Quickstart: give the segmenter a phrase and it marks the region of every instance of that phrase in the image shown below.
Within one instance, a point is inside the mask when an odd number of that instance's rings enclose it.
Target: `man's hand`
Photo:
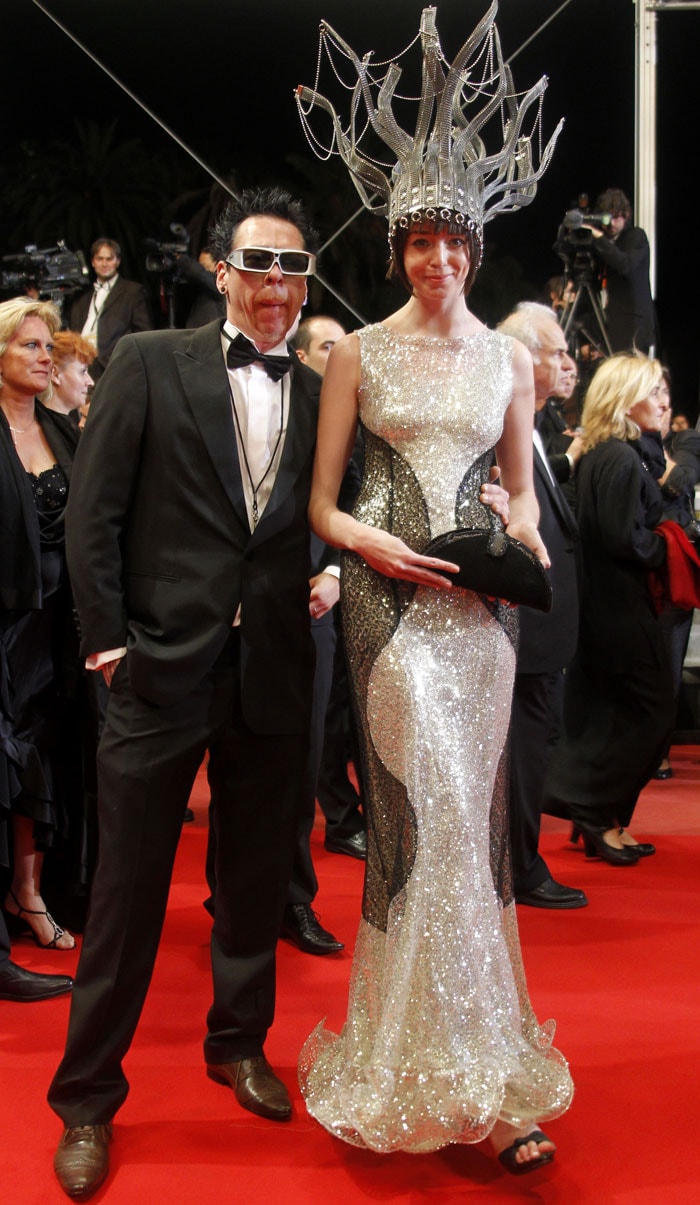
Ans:
[[[333,574],[323,572],[310,579],[310,595],[309,610],[312,618],[319,618],[332,609],[339,599],[339,578]]]

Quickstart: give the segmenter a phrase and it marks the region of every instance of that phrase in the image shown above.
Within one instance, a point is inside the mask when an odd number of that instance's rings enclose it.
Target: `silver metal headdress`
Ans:
[[[420,97],[403,97],[395,93],[402,73],[397,61],[374,63],[370,51],[361,60],[329,25],[322,21],[315,88],[299,87],[296,91],[297,106],[310,146],[320,158],[340,154],[367,209],[388,215],[391,237],[397,225],[408,226],[412,220],[443,218],[466,225],[481,240],[481,226],[500,212],[510,212],[533,201],[537,183],[548,166],[563,119],[542,151],[541,144],[542,100],[547,84],[546,76],[522,96],[516,95],[510,70],[504,61],[495,20],[498,5],[495,0],[450,65],[443,54],[436,29],[434,6],[423,9],[419,34],[397,59],[407,55],[420,37],[422,52],[422,84]],[[351,93],[349,120],[344,128],[332,102],[317,91],[324,49],[338,82]],[[400,127],[393,110],[395,102],[419,104],[413,136]],[[332,133],[325,143],[313,132],[309,118],[314,108],[323,109],[332,119]],[[355,68],[357,80],[346,85],[334,61],[332,49],[340,51]],[[379,140],[389,147],[396,161],[388,163],[370,153]],[[484,137],[495,129],[503,145],[488,155]],[[533,114],[529,130],[523,130],[529,114]],[[535,140],[538,148],[536,164],[532,149]]]

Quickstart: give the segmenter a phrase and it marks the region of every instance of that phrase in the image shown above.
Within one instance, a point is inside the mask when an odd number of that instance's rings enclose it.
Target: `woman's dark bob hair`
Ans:
[[[404,265],[404,254],[409,234],[421,231],[466,235],[469,249],[470,265],[464,288],[464,296],[469,294],[482,259],[483,243],[480,231],[475,227],[470,227],[463,222],[458,221],[456,215],[453,220],[440,217],[433,218],[425,216],[418,220],[410,220],[407,226],[396,224],[390,236],[390,256],[387,274],[387,280],[399,280],[408,292],[412,294],[412,287],[406,275]]]

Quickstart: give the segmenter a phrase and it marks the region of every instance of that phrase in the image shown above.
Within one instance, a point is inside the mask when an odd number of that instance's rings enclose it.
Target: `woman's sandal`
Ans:
[[[531,1142],[538,1144],[552,1141],[540,1130],[535,1130],[526,1136],[517,1138],[511,1145],[499,1153],[498,1159],[508,1172],[515,1175],[519,1175],[531,1172],[553,1161],[555,1151],[542,1152],[539,1157],[519,1162],[516,1158],[517,1151],[523,1146]]]
[[[26,909],[22,907],[12,888],[9,888],[9,895],[17,908],[17,912],[10,911],[5,903],[5,913],[8,918],[13,918],[23,932],[28,931],[38,946],[43,949],[55,949],[61,952],[68,952],[75,947],[75,940],[70,933],[60,927],[55,921],[47,909],[39,910]],[[40,939],[32,924],[31,920],[27,920],[23,918],[33,916],[44,916],[53,929],[54,936],[49,942],[43,943]],[[58,942],[64,936],[69,936],[73,942],[72,946],[59,947]]]

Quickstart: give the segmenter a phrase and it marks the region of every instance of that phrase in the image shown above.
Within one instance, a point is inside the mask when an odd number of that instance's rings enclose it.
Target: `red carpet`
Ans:
[[[335,1141],[306,1116],[296,1083],[295,1059],[304,1038],[324,1013],[336,1027],[343,1019],[350,953],[318,959],[280,943],[277,1020],[267,1045],[268,1056],[293,1093],[296,1117],[286,1126],[258,1120],[240,1110],[230,1092],[204,1077],[201,1044],[209,999],[208,920],[203,909],[206,787],[202,776],[192,798],[197,820],[183,829],[163,943],[146,1009],[126,1065],[132,1091],[116,1122],[112,1176],[94,1200],[124,1205],[155,1201],[175,1205],[355,1205],[369,1201],[396,1204],[529,1201],[557,1205],[689,1205],[700,1200],[700,1162],[696,1122],[700,1100],[699,874],[700,867],[700,746],[673,749],[674,779],[647,787],[638,809],[634,835],[657,843],[658,856],[621,870],[587,859],[567,844],[565,825],[547,819],[541,845],[555,878],[586,890],[590,907],[565,914],[521,907],[520,924],[531,995],[540,1019],[557,1017],[557,1044],[570,1059],[578,1093],[568,1114],[549,1128],[560,1149],[554,1166],[518,1180],[501,1171],[484,1148],[453,1148],[428,1156],[376,1156]],[[1,1203],[48,1205],[68,1201],[54,1181],[51,1162],[61,1125],[45,1104],[46,1088],[60,1055],[69,1006],[67,998],[34,1005],[0,1004],[0,1086],[2,1114]],[[316,904],[324,924],[352,948],[361,892],[362,864],[324,851],[318,827],[314,847],[321,888]],[[13,947],[17,960],[36,970],[73,970],[77,954],[49,955],[23,939]]]

